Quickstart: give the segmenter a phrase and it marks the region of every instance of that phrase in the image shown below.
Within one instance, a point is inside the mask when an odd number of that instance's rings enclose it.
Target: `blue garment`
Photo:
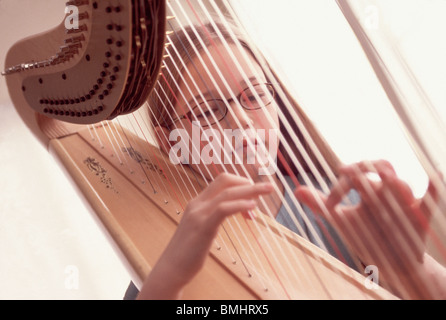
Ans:
[[[285,188],[284,200],[288,205],[295,217],[300,228],[297,227],[285,205],[282,205],[276,217],[276,221],[301,236],[307,239],[312,243],[320,247],[324,246],[330,254],[344,262],[353,269],[357,269],[353,259],[347,248],[333,227],[323,218],[314,214],[308,207],[301,203],[301,205],[307,221],[305,221],[301,214],[302,210],[298,210],[291,199],[296,197],[289,194]],[[350,202],[353,204],[359,203],[359,194],[352,189],[347,196]],[[284,176],[291,190],[294,191],[295,187],[291,177],[287,176]],[[319,184],[314,178],[310,176],[311,181],[313,186],[320,190],[322,189]],[[302,177],[298,174],[297,179],[301,185],[306,185]],[[315,232],[311,232],[310,226],[307,224],[311,224]]]

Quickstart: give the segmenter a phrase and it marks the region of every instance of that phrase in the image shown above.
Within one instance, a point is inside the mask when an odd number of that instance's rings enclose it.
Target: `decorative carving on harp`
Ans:
[[[364,162],[359,166],[342,168],[339,160],[294,98],[291,90],[246,33],[233,4],[227,1],[118,1],[90,1],[67,1],[78,9],[79,29],[67,29],[64,23],[53,30],[18,42],[9,51],[4,72],[11,97],[19,113],[36,136],[49,147],[80,189],[128,264],[135,282],[140,287],[171,239],[190,201],[202,192],[221,173],[230,173],[255,181],[267,181],[273,185],[273,196],[260,196],[258,208],[247,214],[236,214],[225,219],[213,243],[203,268],[185,288],[184,298],[199,299],[383,299],[425,297],[441,297],[442,288],[411,272],[423,263],[425,242],[432,242],[433,250],[427,253],[442,262],[444,258],[444,206],[445,192],[438,161],[446,159],[433,156],[406,113],[404,100],[396,98],[394,86],[384,87],[399,113],[432,184],[422,199],[402,198],[391,188],[378,188],[379,181],[367,179],[365,173],[378,173],[383,183],[388,177],[390,168],[386,162]],[[358,8],[345,1],[338,1],[367,53],[373,52],[369,40],[357,17]],[[339,203],[344,197],[346,209],[370,214],[366,218],[342,219],[344,207],[327,205]],[[420,205],[414,210],[415,218],[406,216],[405,201]],[[378,74],[384,70],[376,60],[380,53],[369,57]],[[379,270],[384,283],[382,287],[370,282]],[[393,235],[385,234],[390,220],[397,228]],[[311,186],[331,197],[316,197]],[[229,162],[218,161],[217,150]],[[302,192],[294,194],[294,188],[306,185]],[[377,234],[388,240],[373,241]],[[232,129],[228,138],[224,129]],[[392,180],[394,189],[401,186]]]

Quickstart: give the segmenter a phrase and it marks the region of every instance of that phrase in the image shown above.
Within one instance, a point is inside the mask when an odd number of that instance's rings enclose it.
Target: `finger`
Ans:
[[[359,172],[366,173],[376,173],[380,169],[387,169],[392,171],[396,174],[395,170],[391,164],[391,163],[386,160],[377,160],[373,161],[363,161],[355,163],[349,165],[345,165],[340,168],[339,171],[342,174],[354,174],[354,173],[358,174]]]
[[[393,166],[389,161],[385,160],[379,160],[375,161],[372,161],[370,162],[371,166],[377,170],[377,171],[382,170],[386,170],[391,172],[396,175],[396,172]]]
[[[357,237],[354,230],[361,230],[360,227],[362,227],[364,222],[363,221],[364,214],[359,214],[360,209],[358,205],[337,207],[335,206],[328,208],[327,203],[329,198],[320,191],[316,190],[311,190],[307,187],[300,187],[295,190],[296,197],[305,204],[316,214],[318,214],[323,217],[326,221],[336,228],[345,238],[351,241],[357,241]]]
[[[380,167],[382,168],[378,168],[378,174],[383,182],[387,190],[389,190],[398,202],[399,204],[408,206],[412,205],[415,200],[413,193],[411,189],[407,183],[397,177],[396,172],[384,167]]]
[[[352,165],[344,166],[340,169],[340,174],[347,176],[350,180],[352,186],[359,192],[360,192],[364,202],[369,203],[376,200],[381,185],[380,181],[375,181],[368,175],[373,174],[377,174],[382,181],[385,173],[389,178],[396,179],[396,173],[392,165],[387,160],[377,160],[375,161],[364,161],[353,164]]]
[[[347,195],[352,188],[353,186],[350,179],[346,176],[344,175],[339,178],[337,182],[333,187],[327,199],[326,204],[327,208],[330,209],[334,207],[339,203],[341,202],[343,198]]]
[[[353,188],[360,194],[362,202],[368,205],[376,204],[377,197],[379,194],[379,189],[382,185],[381,182],[372,180],[371,178],[367,177],[367,174],[372,172],[377,174],[377,169],[369,167],[371,163],[362,162],[359,163],[343,167],[341,171],[341,178],[344,177],[350,184],[350,189]]]
[[[294,193],[297,199],[302,202],[311,209],[314,213],[319,214],[326,217],[327,208],[326,204],[327,200],[327,196],[320,191],[316,189],[304,186],[300,186],[295,189]]]
[[[347,195],[353,187],[363,194],[369,195],[369,199],[371,194],[371,188],[376,188],[376,183],[367,178],[365,174],[372,172],[376,172],[378,168],[387,169],[394,173],[394,170],[390,163],[384,160],[380,160],[376,161],[365,161],[341,167],[340,171],[341,175],[337,182],[332,189],[326,204],[328,208],[332,208],[342,201],[343,197]]]
[[[433,180],[429,180],[428,188],[425,194],[420,201],[420,212],[417,212],[417,217],[420,224],[424,230],[428,230],[429,226],[429,222],[435,210],[438,209],[438,204],[439,194],[437,189],[436,184]]]
[[[250,199],[259,197],[259,196],[268,194],[273,191],[273,186],[269,183],[260,183],[253,185],[246,185],[230,187],[223,190],[214,198],[215,203],[219,203],[225,201],[241,199]]]
[[[250,199],[240,199],[236,200],[222,202],[216,205],[213,213],[209,220],[210,225],[211,223],[211,228],[220,225],[226,217],[241,212],[245,212],[250,211],[256,208],[257,204],[256,200]]]
[[[214,181],[199,194],[199,197],[202,197],[206,199],[212,198],[219,194],[223,189],[233,186],[242,185],[252,185],[252,183],[249,179],[235,175],[226,173],[222,173],[216,177]]]
[[[256,212],[256,210],[250,210],[246,211],[243,211],[241,212],[242,216],[246,219],[252,220],[256,218],[258,216]]]
[[[412,190],[408,184],[402,180],[398,178],[395,171],[385,167],[378,168],[378,173],[383,183],[384,187],[382,192],[383,198],[382,200],[389,204],[387,213],[392,216],[393,222],[396,228],[400,228],[398,229],[409,238],[411,238],[410,234],[409,234],[412,229],[411,225],[415,227],[414,231],[421,230],[426,230],[427,223],[426,222],[426,217],[422,211],[420,210],[419,203],[413,194]],[[408,220],[410,224],[408,225],[404,220]],[[411,245],[415,248],[415,243]],[[411,239],[410,241],[415,241],[415,239]]]
[[[435,207],[438,202],[439,198],[439,194],[437,186],[441,187],[442,179],[442,174],[440,173],[439,175],[435,176],[429,180],[428,186],[425,194],[422,198],[420,206],[422,210],[429,211],[433,211],[433,210],[429,208]]]
[[[391,165],[385,161],[377,161],[370,170],[378,174],[382,182],[370,181],[370,187],[365,186],[367,180],[362,179],[361,182],[364,186],[363,189],[368,193],[361,194],[362,200],[366,203],[367,207],[379,209],[373,212],[387,213],[383,215],[378,214],[374,216],[378,225],[383,226],[389,226],[389,218],[394,229],[399,231],[410,242],[412,247],[415,247],[415,243],[413,243],[410,234],[412,227],[405,222],[408,218],[412,225],[418,226],[423,224],[422,217],[415,206],[416,202],[411,189],[408,184],[399,178]],[[358,177],[352,179],[356,188],[361,189],[357,184]],[[363,166],[358,169],[365,170]]]

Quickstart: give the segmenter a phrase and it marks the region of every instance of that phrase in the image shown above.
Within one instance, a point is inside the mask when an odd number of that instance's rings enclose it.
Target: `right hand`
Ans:
[[[149,276],[138,298],[153,298],[168,299],[177,298],[184,286],[201,270],[220,225],[227,217],[235,213],[248,211],[254,209],[257,205],[256,199],[260,196],[270,193],[273,189],[271,184],[267,183],[252,184],[248,179],[225,173],[218,176],[210,185],[195,198],[189,202],[185,210],[184,215],[173,237]]]

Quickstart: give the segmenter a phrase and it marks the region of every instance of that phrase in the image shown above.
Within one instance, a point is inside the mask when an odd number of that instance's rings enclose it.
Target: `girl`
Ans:
[[[360,268],[361,263],[377,265],[385,285],[404,298],[429,298],[446,293],[436,286],[435,276],[444,278],[442,266],[424,254],[424,242],[431,211],[428,202],[436,199],[436,193],[432,183],[423,199],[415,199],[405,183],[398,179],[391,165],[384,161],[366,162],[344,167],[337,158],[302,111],[276,79],[266,63],[229,24],[210,24],[176,31],[170,39],[169,57],[158,86],[149,97],[151,117],[161,149],[175,158],[178,154],[178,145],[192,151],[188,154],[180,154],[179,160],[211,183],[188,204],[178,228],[166,249],[144,284],[138,299],[180,299],[182,289],[197,273],[202,266],[219,227],[226,217],[238,212],[250,211],[256,207],[306,239],[323,248],[353,268]],[[385,199],[388,192],[396,199],[398,205],[408,217],[407,221],[418,237],[410,237],[401,225],[401,215],[390,200],[377,202],[374,196]],[[409,255],[401,254],[400,243],[409,243],[412,249]],[[369,239],[376,239],[375,243],[363,242],[357,233],[366,231]],[[382,181],[370,181],[365,175],[370,172],[377,173]],[[259,150],[263,150],[263,161],[258,161]],[[377,215],[384,208],[388,218]],[[198,142],[192,138],[196,132],[200,133]],[[227,151],[222,154],[216,151],[218,146]],[[275,168],[265,175],[264,167]],[[337,177],[335,185],[331,186],[332,177]],[[223,148],[229,139],[231,148]],[[347,199],[347,204],[340,206],[342,199]],[[329,195],[323,192],[332,187]],[[188,140],[178,142],[178,137]],[[193,157],[194,152],[202,157]],[[404,288],[395,286],[402,283]],[[201,137],[209,143],[204,144]]]

